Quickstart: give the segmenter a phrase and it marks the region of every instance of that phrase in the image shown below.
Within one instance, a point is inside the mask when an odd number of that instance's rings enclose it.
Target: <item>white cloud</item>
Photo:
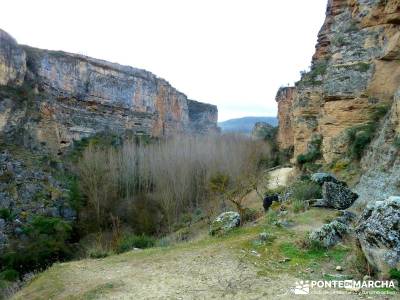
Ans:
[[[247,115],[276,115],[275,95],[278,88],[298,80],[300,71],[307,68],[310,63],[319,30],[323,22],[326,4],[326,0],[282,0],[278,1],[268,0],[117,0],[110,1],[55,0],[13,0],[2,3],[2,16],[0,20],[0,28],[6,30],[21,43],[43,48],[80,53],[94,57],[146,69],[167,80],[190,98],[218,105],[220,120]]]

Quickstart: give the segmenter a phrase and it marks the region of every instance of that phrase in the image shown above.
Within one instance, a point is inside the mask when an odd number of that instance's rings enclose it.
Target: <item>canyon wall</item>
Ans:
[[[293,87],[283,87],[278,90],[276,97],[276,100],[278,104],[278,125],[277,142],[280,149],[288,149],[294,146],[294,140],[292,122],[292,108],[293,100],[296,94],[296,89]]]
[[[147,135],[157,137],[180,133],[205,133],[217,130],[217,110],[216,106],[206,104],[190,105],[191,101],[185,95],[174,88],[166,81],[147,71],[104,61],[80,55],[56,51],[43,50],[17,44],[13,38],[5,32],[0,30],[0,85],[20,90],[22,86],[31,97],[31,107],[16,107],[15,99],[1,99],[0,120],[0,130],[3,135],[22,127],[29,128],[31,139],[55,149],[66,147],[74,140],[100,132],[109,131],[119,135],[129,133],[136,135]],[[36,121],[26,116],[32,114],[32,110],[36,110]],[[28,84],[31,91],[27,91]]]
[[[374,169],[375,175],[370,178],[377,178],[376,170],[380,169],[390,173],[397,160],[397,151],[393,143],[399,131],[397,110],[400,87],[400,0],[329,0],[328,2],[325,21],[318,35],[318,39],[310,70],[302,73],[301,79],[295,87],[283,88],[277,93],[279,125],[278,142],[281,149],[294,147],[294,159],[310,150],[313,139],[322,139],[321,150],[321,162],[332,165],[345,157],[350,143],[348,130],[367,124],[381,128],[385,122],[385,129],[379,129],[361,161],[360,166],[364,174],[360,181],[366,185],[371,184],[372,180],[366,180],[364,175]],[[379,119],[376,117],[382,107],[388,108],[391,116]],[[383,186],[390,182],[393,186],[400,186],[400,180],[396,183],[392,175],[389,181],[379,180],[379,185]],[[385,130],[385,134],[380,131]]]

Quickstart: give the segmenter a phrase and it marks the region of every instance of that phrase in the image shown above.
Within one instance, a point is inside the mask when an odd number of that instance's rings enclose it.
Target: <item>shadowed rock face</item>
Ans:
[[[282,149],[288,149],[294,145],[294,140],[292,122],[292,111],[291,113],[293,101],[297,90],[293,87],[283,87],[278,90],[276,97],[276,100],[278,104],[278,119],[279,123],[278,127],[277,140],[278,146]]]
[[[80,55],[62,52],[37,49],[26,46],[20,46],[5,31],[0,31],[0,86],[19,86],[23,84],[30,85],[35,95],[34,100],[36,108],[40,113],[40,121],[33,135],[41,142],[51,141],[53,148],[61,147],[69,144],[72,140],[107,130],[120,134],[128,132],[135,134],[143,134],[153,136],[163,136],[177,133],[198,132],[207,133],[209,129],[216,128],[217,120],[217,107],[199,102],[202,109],[196,111],[196,117],[192,123],[189,114],[189,101],[185,95],[174,88],[166,81],[147,71],[91,58]],[[12,103],[5,103],[0,118],[4,124],[14,116],[10,113],[16,111]],[[19,115],[27,113],[19,110]]]
[[[347,151],[346,129],[371,121],[371,113],[377,104],[392,104],[396,93],[400,88],[400,4],[398,0],[381,1],[377,0],[366,1],[362,0],[329,0],[326,15],[326,19],[318,35],[318,43],[313,58],[310,72],[303,73],[301,80],[294,87],[281,89],[278,93],[277,98],[279,109],[278,113],[280,124],[278,139],[281,148],[287,148],[294,145],[294,156],[304,153],[314,136],[322,136],[323,141],[321,150],[325,161],[329,163],[338,158]]]
[[[208,132],[215,133],[220,131],[217,125],[218,117],[218,111],[216,106],[203,103],[192,100],[188,100],[189,120],[192,133],[193,132],[197,132],[204,133]]]
[[[357,236],[368,261],[374,268],[383,272],[386,276],[391,268],[400,268],[400,234],[399,230],[400,220],[400,197],[390,197],[383,201],[378,201],[373,204],[368,204],[361,216],[356,229]]]

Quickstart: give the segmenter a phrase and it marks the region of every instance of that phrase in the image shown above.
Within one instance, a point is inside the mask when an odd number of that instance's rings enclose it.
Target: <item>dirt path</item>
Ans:
[[[265,277],[257,276],[257,267],[246,262],[244,258],[248,253],[233,250],[228,243],[213,243],[206,245],[201,244],[193,246],[189,245],[173,250],[157,250],[139,251],[99,260],[86,260],[56,265],[32,282],[30,286],[18,294],[14,299],[179,299],[265,299],[266,297],[286,293],[287,289]],[[294,282],[293,279],[286,282]]]
[[[293,172],[293,168],[289,167],[284,167],[269,172],[269,181],[268,188],[273,189],[274,189],[280,186],[286,186],[289,178],[290,176]]]

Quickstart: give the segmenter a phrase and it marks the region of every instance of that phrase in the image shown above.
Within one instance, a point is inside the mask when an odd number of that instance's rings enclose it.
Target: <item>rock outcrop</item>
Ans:
[[[9,34],[5,32],[0,29],[0,85],[22,85],[26,71],[26,56],[24,51],[19,47],[17,43]]]
[[[166,81],[147,71],[104,61],[80,55],[56,51],[43,50],[19,45],[5,31],[0,31],[0,86],[13,87],[23,86],[26,94],[31,96],[30,112],[23,107],[18,107],[13,97],[2,97],[0,113],[0,134],[7,134],[18,127],[29,128],[32,136],[39,143],[46,143],[49,148],[59,149],[69,145],[71,141],[105,131],[109,131],[118,134],[148,135],[157,137],[180,133],[206,133],[217,128],[217,110],[216,106],[190,101],[185,95],[174,88]],[[37,117],[35,122],[26,115],[33,110],[37,110]],[[23,125],[18,121],[24,119]]]
[[[239,213],[231,211],[229,211],[221,214],[211,223],[209,233],[211,235],[222,235],[230,231],[239,226],[241,221]]]
[[[278,123],[277,144],[281,150],[288,149],[294,146],[294,139],[292,123],[292,109],[293,101],[295,97],[296,93],[296,89],[293,87],[283,87],[278,90],[276,97],[276,100],[278,104]]]
[[[206,132],[216,133],[220,131],[217,125],[218,119],[218,111],[216,106],[214,105],[207,104],[192,100],[188,100],[189,120],[190,128],[192,132],[197,133],[208,133]]]
[[[324,162],[331,163],[347,152],[348,141],[347,130],[352,127],[369,122],[376,122],[373,115],[379,105],[391,105],[400,88],[400,66],[399,62],[400,52],[400,2],[396,0],[383,1],[379,0],[364,1],[358,0],[329,0],[326,15],[326,19],[319,33],[318,40],[310,71],[302,73],[302,77],[295,87],[281,89],[277,96],[280,125],[278,137],[279,145],[283,149],[293,145],[295,157],[307,151],[308,145],[315,136],[322,136],[321,150]]]
[[[272,141],[274,138],[276,134],[276,128],[269,124],[265,122],[256,122],[253,128],[251,135],[253,139],[258,140],[267,140]]]
[[[362,249],[365,254],[368,261],[375,269],[387,275],[391,268],[395,268],[400,269],[400,197],[390,197],[386,200],[368,204],[360,218],[356,229],[356,233],[361,245]]]
[[[323,199],[327,207],[329,207],[342,210],[351,207],[358,197],[358,194],[353,192],[346,186],[344,184],[331,182],[325,182],[322,187],[322,191]]]
[[[351,224],[355,218],[355,214],[347,211],[341,211],[341,215],[329,223],[325,224],[321,227],[314,230],[308,235],[308,238],[311,243],[315,243],[320,244],[324,247],[328,248],[333,246],[340,242],[345,236],[353,230]]]

